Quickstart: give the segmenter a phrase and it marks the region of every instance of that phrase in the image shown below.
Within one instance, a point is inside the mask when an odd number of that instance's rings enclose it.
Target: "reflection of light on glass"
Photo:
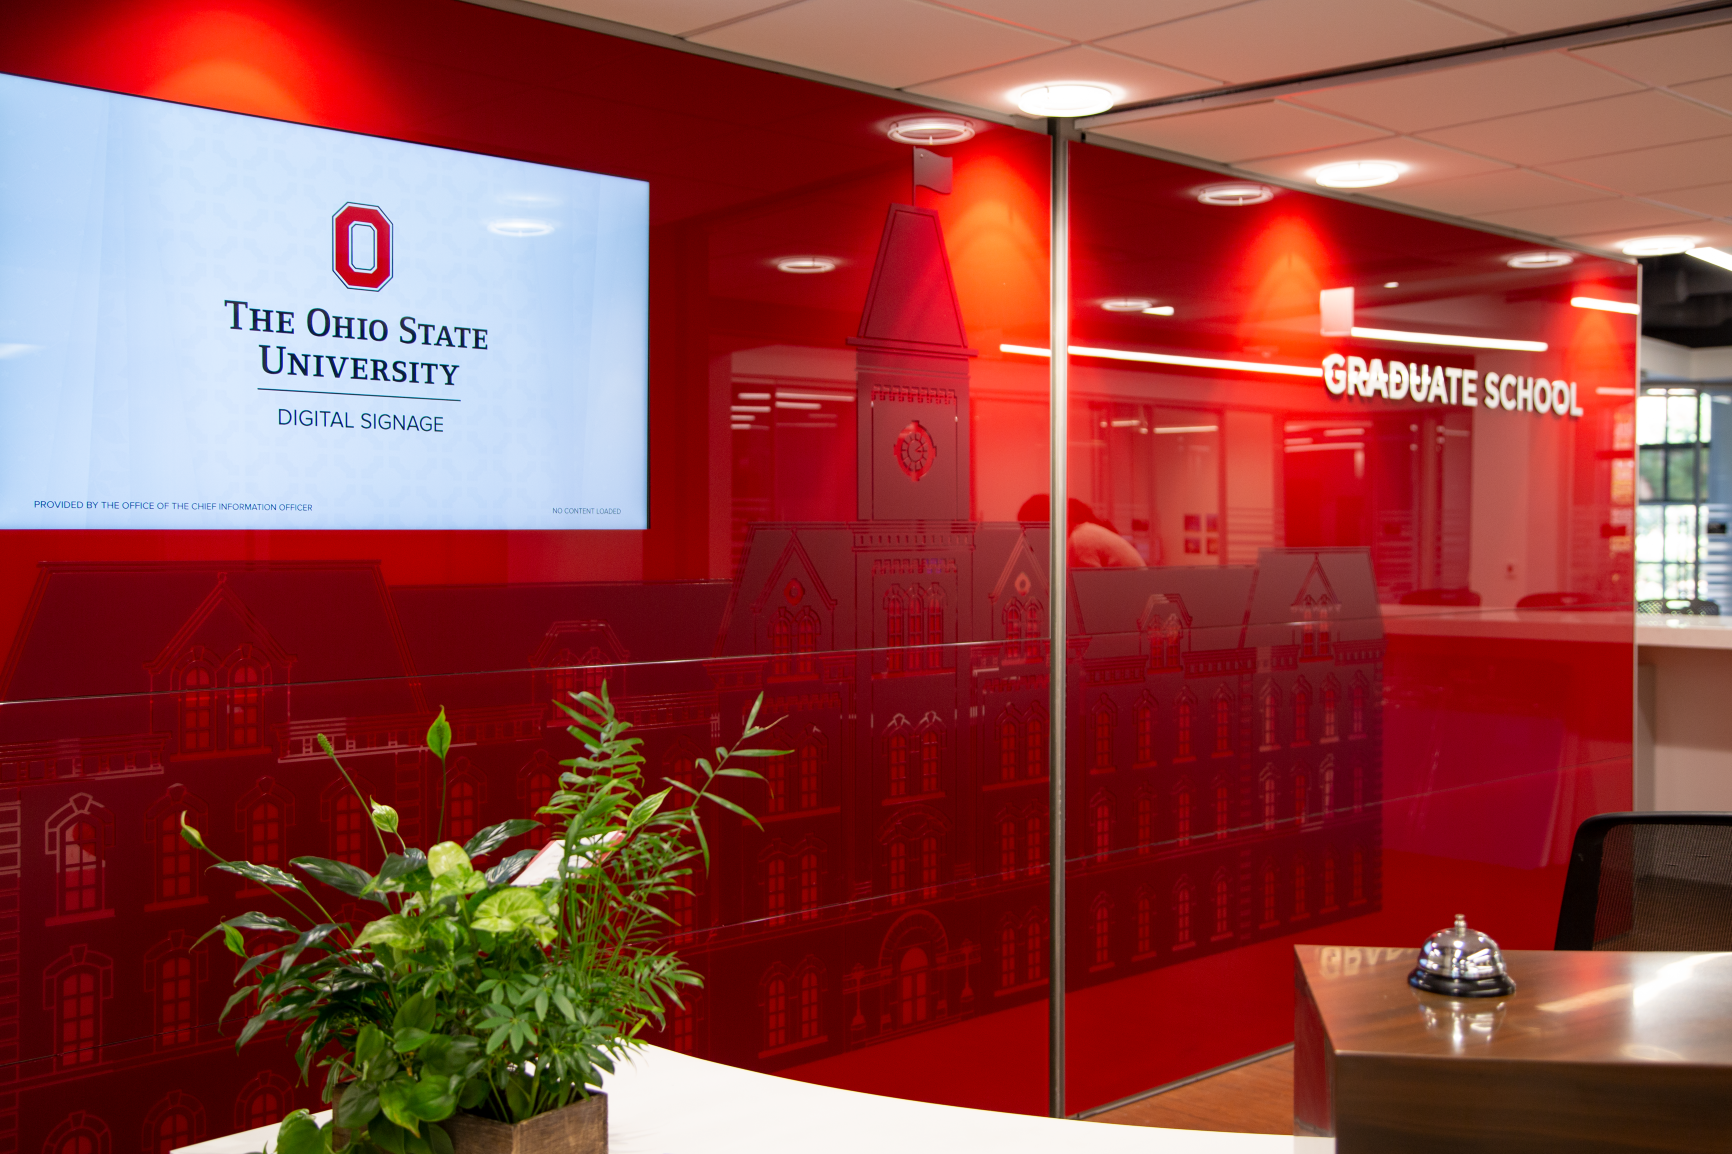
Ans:
[[[489,222],[487,228],[497,235],[512,237],[529,237],[546,235],[553,231],[554,226],[547,222],[522,219]]]
[[[1324,435],[1333,437],[1359,435],[1365,433],[1366,429],[1362,427],[1349,427],[1345,428],[1340,428],[1328,429],[1324,431]]]
[[[1730,956],[1722,953],[1708,953],[1693,955],[1660,967],[1653,979],[1636,985],[1632,994],[1632,1003],[1638,1010],[1670,989],[1688,982],[1695,968],[1705,963]]]
[[[901,143],[918,145],[951,144],[961,143],[973,138],[975,131],[973,123],[960,117],[936,115],[930,115],[902,119],[890,124],[887,134],[891,140]]]
[[[1452,334],[1445,334],[1378,329],[1353,326],[1350,331],[1352,337],[1406,343],[1505,350],[1542,352],[1548,350],[1546,342],[1486,337],[1469,337]]]
[[[1126,419],[1115,419],[1110,422],[1112,428],[1140,427],[1142,423],[1140,418],[1130,418]]]
[[[1270,186],[1247,182],[1232,182],[1206,186],[1198,191],[1197,200],[1203,204],[1213,206],[1246,206],[1265,203],[1273,198],[1275,192]]]
[[[1324,375],[1321,367],[1275,364],[1211,358],[1203,358],[1072,345],[1068,349],[1069,355],[1136,362],[1269,374],[1320,378]],[[1009,344],[1000,344],[1000,352],[1049,358],[1051,354],[1047,348]]]
[[[817,410],[821,408],[821,404],[814,402],[809,402],[778,399],[775,404],[776,409],[811,410]]]
[[[1573,307],[1632,315],[1640,315],[1640,308],[1637,304],[1582,296],[1571,297],[1570,303]]]
[[[730,406],[730,411],[736,413],[770,413],[771,407],[767,405],[741,405],[738,404]]]
[[[1165,305],[1148,307],[1141,310],[1144,315],[1165,316],[1172,316],[1175,312],[1175,306]]]
[[[1353,450],[1361,450],[1365,447],[1363,442],[1339,442],[1324,444],[1287,444],[1285,451],[1289,453],[1308,452],[1319,452]]]
[[[832,258],[817,256],[783,257],[775,262],[775,267],[780,271],[792,274],[819,274],[833,271],[839,262]]]
[[[1508,267],[1520,269],[1551,268],[1566,266],[1574,262],[1574,254],[1561,251],[1539,251],[1519,254],[1511,257],[1506,261]]]
[[[1674,1051],[1649,1044],[1632,1042],[1620,1047],[1623,1056],[1642,1061],[1683,1061],[1683,1056]]]
[[[776,393],[776,397],[797,400],[830,401],[853,403],[856,399],[855,394],[838,392],[815,392],[780,389]]]
[[[1194,433],[1217,432],[1218,425],[1197,425],[1195,426],[1175,426],[1155,427],[1152,431],[1156,434],[1179,434]]]
[[[21,355],[34,350],[37,346],[19,343],[0,343],[0,360]]]
[[[738,399],[742,401],[767,401],[771,399],[771,394],[766,392],[741,392],[737,394]]]
[[[1124,297],[1126,298],[1109,298],[1101,302],[1101,309],[1111,312],[1140,312],[1151,307],[1154,303],[1146,298]]]

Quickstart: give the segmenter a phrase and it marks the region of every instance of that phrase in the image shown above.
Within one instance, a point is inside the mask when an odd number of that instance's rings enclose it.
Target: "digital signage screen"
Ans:
[[[0,528],[453,529],[641,529],[647,526],[647,337],[648,185],[642,182],[0,75]]]

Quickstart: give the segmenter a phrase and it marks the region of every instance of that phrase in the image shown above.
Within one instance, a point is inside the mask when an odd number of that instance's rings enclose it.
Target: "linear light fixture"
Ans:
[[[1698,247],[1688,250],[1688,255],[1728,270],[1732,270],[1732,255],[1718,248],[1706,247]]]
[[[1546,352],[1549,346],[1544,342],[1496,338],[1473,337],[1445,334],[1401,331],[1353,326],[1349,335],[1362,339],[1418,344],[1519,351]]]
[[[1114,349],[1074,346],[1068,347],[1069,355],[1075,356],[1232,371],[1319,378],[1323,375],[1321,367],[1273,364],[1212,358],[1202,358]],[[1009,344],[1000,344],[1000,352],[1050,358],[1051,352],[1047,348]]]
[[[1582,296],[1571,297],[1570,303],[1573,307],[1602,311],[1620,313],[1631,315],[1640,315],[1640,307],[1636,304]]]

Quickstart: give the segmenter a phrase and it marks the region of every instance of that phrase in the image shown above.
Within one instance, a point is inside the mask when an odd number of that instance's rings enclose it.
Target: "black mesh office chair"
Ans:
[[[1557,950],[1639,950],[1732,951],[1732,813],[1692,812],[1606,813],[1586,819],[1577,830],[1566,880],[1555,943]]]
[[[1637,612],[1641,614],[1698,615],[1705,616],[1720,616],[1719,604],[1711,600],[1674,598],[1643,600],[1636,603]]]

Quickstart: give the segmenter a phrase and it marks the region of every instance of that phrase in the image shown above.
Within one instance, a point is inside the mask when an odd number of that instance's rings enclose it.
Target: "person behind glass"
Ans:
[[[1074,568],[1115,567],[1145,567],[1145,562],[1135,548],[1121,536],[1110,522],[1097,515],[1088,505],[1072,497],[1067,503],[1069,533],[1068,544],[1069,565]],[[1018,520],[1024,522],[1046,522],[1050,520],[1050,497],[1046,494],[1036,494],[1023,503],[1018,513]]]

